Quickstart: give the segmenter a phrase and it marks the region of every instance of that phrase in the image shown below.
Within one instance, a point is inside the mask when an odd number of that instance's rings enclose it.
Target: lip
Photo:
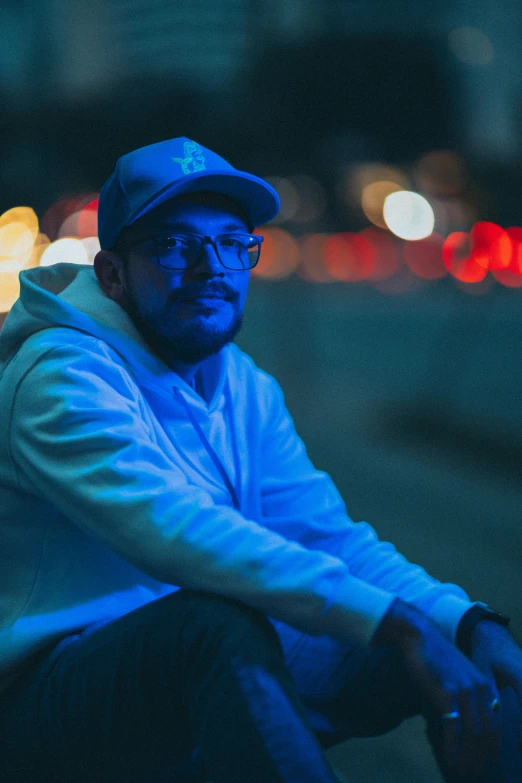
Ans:
[[[223,302],[228,301],[225,297],[210,295],[205,296],[199,296],[190,298],[186,298],[180,301],[183,303],[189,304],[200,303],[210,303]]]
[[[225,300],[226,297],[215,294],[203,294],[200,296],[189,296],[181,300],[183,302],[194,302],[201,299],[218,299]]]

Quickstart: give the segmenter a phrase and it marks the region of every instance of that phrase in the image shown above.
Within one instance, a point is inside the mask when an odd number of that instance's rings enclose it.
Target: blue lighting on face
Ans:
[[[240,234],[250,233],[247,224],[234,209],[201,203],[171,201],[160,205],[135,223],[133,230],[132,247],[126,277],[127,303],[126,308],[137,327],[151,347],[173,366],[173,361],[193,365],[216,353],[233,340],[242,326],[243,314],[250,277],[250,270],[231,270],[224,267],[211,243],[204,243],[196,265],[182,270],[167,269],[159,264],[155,254],[155,243],[147,239],[180,232],[211,236],[236,232]],[[205,299],[212,296],[220,299]]]

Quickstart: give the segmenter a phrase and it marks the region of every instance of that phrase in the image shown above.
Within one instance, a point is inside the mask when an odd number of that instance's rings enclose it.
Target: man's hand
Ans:
[[[372,641],[373,644],[391,644],[397,646],[402,654],[411,680],[427,703],[441,715],[443,736],[442,752],[447,763],[452,766],[458,775],[479,775],[488,756],[495,760],[498,754],[499,722],[498,715],[490,706],[499,696],[492,667],[482,670],[447,640],[431,620],[414,607],[397,598],[384,617]],[[458,712],[459,717],[455,719],[442,719],[442,714]],[[491,653],[482,648],[484,664]]]
[[[500,690],[509,685],[515,691],[522,709],[522,650],[513,637],[506,628],[492,621],[483,620],[477,624],[471,637],[472,661],[489,680],[494,679]],[[519,739],[519,749],[522,753],[522,727],[521,725]]]

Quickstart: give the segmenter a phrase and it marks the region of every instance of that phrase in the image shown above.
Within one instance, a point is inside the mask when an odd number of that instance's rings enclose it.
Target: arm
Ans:
[[[309,548],[327,551],[344,561],[354,576],[391,593],[418,608],[435,622],[449,640],[454,641],[458,621],[472,604],[466,593],[458,585],[442,583],[428,574],[423,568],[409,562],[390,542],[380,541],[374,529],[366,522],[354,522],[349,518],[343,500],[331,479],[326,473],[315,468],[308,456],[303,442],[296,432],[292,418],[285,405],[282,391],[275,378],[265,375],[265,383],[269,385],[269,395],[265,392],[264,396],[272,400],[261,459],[262,475],[263,522],[272,529],[285,530],[287,536]]]
[[[141,393],[129,374],[106,345],[89,337],[79,337],[76,345],[60,345],[49,350],[26,371],[18,383],[10,416],[10,452],[21,486],[55,505],[69,520],[125,560],[157,580],[174,585],[213,592],[231,597],[311,634],[328,634],[367,644],[394,596],[353,577],[342,560],[328,553],[311,550],[243,516],[232,507],[215,504],[210,494],[188,480],[172,458],[155,444],[144,420]],[[335,614],[326,611],[327,603],[337,610]]]
[[[446,764],[453,768],[457,776],[478,776],[481,772],[487,757],[495,759],[498,753],[498,739],[496,714],[493,705],[500,700],[494,673],[490,667],[477,665],[466,657],[442,635],[434,623],[414,607],[397,599],[390,606],[372,640],[372,645],[387,645],[397,650],[405,666],[406,675],[418,691],[423,703],[422,711],[434,727],[438,725],[442,735],[442,753]],[[454,719],[443,719],[444,714],[455,715]],[[506,633],[505,629],[499,628],[499,632]]]

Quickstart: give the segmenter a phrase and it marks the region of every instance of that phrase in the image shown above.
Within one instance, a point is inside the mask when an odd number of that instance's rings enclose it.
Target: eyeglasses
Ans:
[[[163,267],[174,270],[184,270],[195,266],[201,255],[203,245],[207,243],[211,244],[218,258],[225,268],[236,271],[245,271],[254,267],[259,260],[261,243],[265,237],[249,234],[231,233],[209,236],[188,233],[169,236],[148,238],[135,244],[140,245],[149,242],[153,243],[157,261]]]

